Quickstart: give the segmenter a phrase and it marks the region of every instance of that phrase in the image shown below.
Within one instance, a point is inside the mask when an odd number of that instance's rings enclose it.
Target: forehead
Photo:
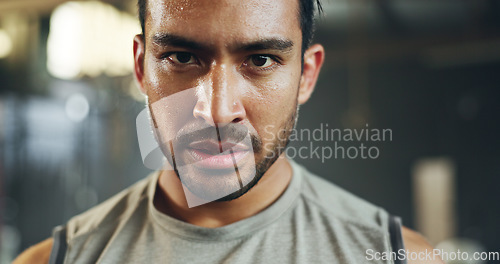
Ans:
[[[147,13],[145,22],[147,39],[158,33],[166,33],[184,36],[216,45],[218,43],[226,45],[230,42],[242,41],[270,37],[277,37],[293,39],[301,36],[299,17],[299,6],[297,0],[189,0],[148,0]]]

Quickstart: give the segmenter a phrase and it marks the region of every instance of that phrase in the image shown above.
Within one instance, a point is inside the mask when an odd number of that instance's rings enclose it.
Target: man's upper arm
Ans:
[[[47,264],[49,261],[50,255],[52,248],[53,243],[53,239],[49,238],[29,248],[22,253],[14,260],[13,264]]]
[[[410,229],[403,226],[402,229],[403,240],[406,248],[406,253],[411,252],[431,252],[431,257],[433,256],[432,253],[434,248],[427,242],[425,238],[418,233]],[[429,259],[425,258],[425,254],[422,253],[423,258],[414,260],[409,258],[408,264],[445,264],[438,256],[434,259]]]

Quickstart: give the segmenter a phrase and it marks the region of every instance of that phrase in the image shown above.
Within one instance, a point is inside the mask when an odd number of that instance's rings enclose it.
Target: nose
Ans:
[[[203,119],[212,126],[222,126],[231,123],[237,123],[245,119],[246,115],[245,109],[242,102],[242,80],[241,82],[236,71],[225,65],[218,65],[213,67],[209,73],[208,73],[201,92],[205,95],[206,99],[202,100],[199,99],[194,108],[193,113],[193,117]]]

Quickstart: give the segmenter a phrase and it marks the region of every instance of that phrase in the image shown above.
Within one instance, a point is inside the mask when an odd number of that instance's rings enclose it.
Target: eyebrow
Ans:
[[[165,33],[158,33],[153,36],[153,44],[155,44],[161,46],[174,46],[183,47],[196,50],[209,50],[209,47],[205,45],[187,38],[176,35]]]
[[[236,50],[254,51],[263,50],[273,50],[282,51],[286,52],[291,50],[292,49],[294,45],[293,41],[287,39],[275,38],[266,38],[268,39],[263,39],[252,42],[240,44],[235,47]]]
[[[273,37],[269,38],[265,38],[254,41],[243,43],[239,43],[229,48],[236,51],[248,51],[271,50],[275,50],[285,52],[291,51],[294,45],[294,42],[288,39],[278,38]],[[173,46],[182,47],[195,50],[214,50],[210,46],[184,37],[172,34],[166,33],[158,33],[153,36],[153,43],[160,46]]]

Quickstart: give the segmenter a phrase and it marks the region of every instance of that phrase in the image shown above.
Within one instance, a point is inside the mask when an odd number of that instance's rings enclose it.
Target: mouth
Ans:
[[[232,143],[227,141],[223,142],[217,141],[200,141],[189,144],[186,150],[193,160],[193,165],[201,169],[212,170],[217,170],[235,168],[240,161],[251,152],[249,147],[242,144]]]

